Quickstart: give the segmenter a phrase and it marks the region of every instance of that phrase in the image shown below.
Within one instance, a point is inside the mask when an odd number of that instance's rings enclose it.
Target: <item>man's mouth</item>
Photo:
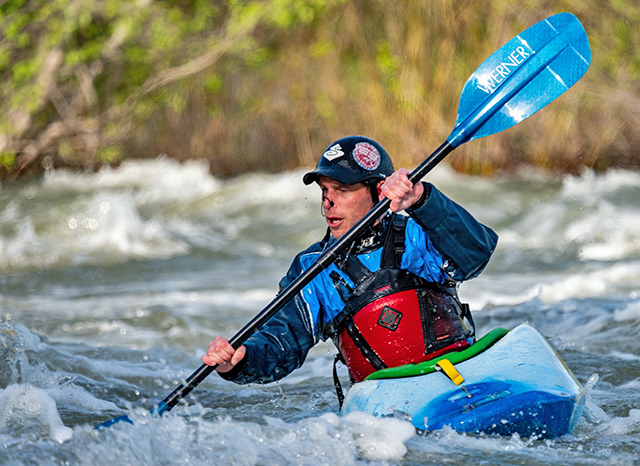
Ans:
[[[338,226],[342,221],[344,219],[337,217],[326,217],[326,219],[327,223],[330,228],[334,228]]]

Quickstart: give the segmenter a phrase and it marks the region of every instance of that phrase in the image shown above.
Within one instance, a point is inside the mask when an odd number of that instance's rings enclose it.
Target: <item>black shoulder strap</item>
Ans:
[[[381,260],[381,268],[399,268],[405,248],[405,230],[407,218],[406,216],[396,214],[391,217],[385,235]],[[352,281],[356,286],[368,277],[373,274],[354,254],[346,253],[344,257],[341,261],[336,262],[341,271],[345,273]],[[343,300],[346,301],[353,291],[353,288],[349,287],[338,273],[332,272],[330,275]]]
[[[381,261],[381,268],[399,268],[401,264],[402,256],[405,250],[405,230],[407,218],[406,216],[396,214],[392,216],[387,232],[383,249]]]
[[[353,292],[355,287],[373,273],[356,257],[350,254],[346,254],[346,257],[342,260],[340,264],[336,264],[340,269],[344,273],[351,279],[354,284],[354,287],[349,286],[347,282],[338,272],[334,271],[330,272],[330,277],[332,280],[343,301],[347,302],[350,298]]]

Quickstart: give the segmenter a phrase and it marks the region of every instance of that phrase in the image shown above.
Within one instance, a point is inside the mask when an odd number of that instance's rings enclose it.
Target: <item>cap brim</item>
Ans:
[[[310,172],[306,173],[303,177],[303,181],[305,185],[309,185],[317,181],[319,176],[319,174],[314,171],[315,172]]]
[[[341,183],[349,185],[357,183],[359,181],[355,175],[350,177],[344,175],[348,175],[343,168],[337,166],[331,167],[319,168],[311,172],[306,173],[303,177],[303,182],[308,185],[314,182],[317,182],[320,176],[325,176]]]

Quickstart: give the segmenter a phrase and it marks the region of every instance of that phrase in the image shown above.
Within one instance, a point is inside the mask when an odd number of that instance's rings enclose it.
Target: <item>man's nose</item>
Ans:
[[[323,194],[322,199],[323,205],[325,205],[325,208],[330,208],[334,206],[334,202],[330,199],[329,198],[327,194]]]

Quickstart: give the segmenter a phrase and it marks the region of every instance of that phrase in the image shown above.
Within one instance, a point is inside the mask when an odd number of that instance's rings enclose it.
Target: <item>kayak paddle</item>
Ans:
[[[461,94],[456,122],[453,130],[442,145],[437,149],[410,174],[409,178],[414,184],[420,180],[454,149],[463,143],[508,129],[541,109],[566,91],[582,77],[590,66],[591,54],[588,39],[584,29],[578,19],[570,13],[561,13],[550,17],[528,28],[491,55],[468,79]],[[236,350],[324,269],[334,262],[340,253],[388,210],[390,203],[389,199],[383,199],[364,217],[320,256],[315,263],[306,270],[236,334],[229,341]],[[203,364],[152,410],[152,416],[160,416],[171,409],[209,375],[216,367]],[[122,421],[134,424],[127,414],[99,424],[96,429],[105,428]]]

